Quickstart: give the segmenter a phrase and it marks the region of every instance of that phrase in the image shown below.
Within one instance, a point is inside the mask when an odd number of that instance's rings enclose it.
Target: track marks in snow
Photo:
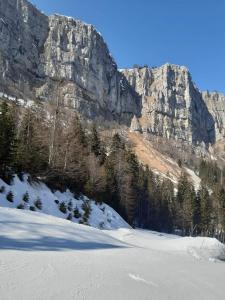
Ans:
[[[152,286],[156,288],[158,288],[158,285],[155,283],[151,281],[148,281],[138,275],[132,274],[130,272],[129,276],[130,278],[138,282],[141,282],[150,286]]]

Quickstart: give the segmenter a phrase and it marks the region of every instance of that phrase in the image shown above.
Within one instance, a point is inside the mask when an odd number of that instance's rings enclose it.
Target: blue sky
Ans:
[[[119,68],[131,67],[135,64],[147,64],[151,66],[158,66],[168,62],[187,66],[192,74],[193,80],[201,90],[214,90],[225,92],[225,0],[62,0],[31,0],[36,6],[47,14],[59,13],[77,18],[94,25],[102,34],[109,47],[110,51],[113,55],[117,63]]]

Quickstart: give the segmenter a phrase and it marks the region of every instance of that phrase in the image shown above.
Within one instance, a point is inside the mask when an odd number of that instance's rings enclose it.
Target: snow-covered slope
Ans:
[[[143,247],[153,250],[169,253],[174,253],[184,255],[189,255],[195,257],[196,259],[214,261],[218,259],[221,260],[225,260],[225,246],[216,239],[215,238],[201,237],[181,237],[176,235],[161,233],[145,230],[117,229],[119,230],[108,232],[109,235],[132,245]]]
[[[7,249],[30,250],[28,251],[37,250],[64,250],[69,249],[73,250],[114,248],[123,246],[123,243],[97,229],[79,224],[73,224],[72,222],[41,213],[5,208],[0,208],[1,225],[0,238],[0,249]]]
[[[119,214],[106,204],[97,204],[84,196],[77,199],[74,196],[69,190],[63,193],[59,191],[52,192],[44,183],[33,182],[30,184],[27,175],[24,175],[22,182],[16,175],[10,186],[0,179],[0,207],[4,207],[15,208],[19,207],[26,210],[33,210],[61,218],[69,219],[73,222],[78,223],[89,224],[90,226],[102,229],[131,228],[119,215]],[[10,192],[12,192],[13,198],[8,197]],[[42,208],[37,208],[38,204],[41,204]],[[86,211],[90,210],[90,214]]]
[[[190,245],[195,245],[195,250],[201,245],[201,251],[211,245],[211,250],[216,247],[219,249],[211,252],[211,257],[218,257],[218,250],[223,253],[224,247],[214,239],[204,239],[205,243],[199,243],[199,239],[192,238],[186,239],[145,231],[126,229],[110,231],[104,231],[71,222],[41,213],[5,208],[0,208],[0,298],[6,300],[18,299],[23,300],[62,300],[104,300],[116,300],[187,299],[205,299],[225,299],[224,279],[225,275],[225,264],[221,261],[200,260],[193,257],[191,252],[187,251]]]

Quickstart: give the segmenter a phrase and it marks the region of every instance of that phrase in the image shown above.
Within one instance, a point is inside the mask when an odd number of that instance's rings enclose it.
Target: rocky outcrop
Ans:
[[[207,106],[209,111],[213,117],[213,118],[215,122],[215,135],[216,141],[220,140],[225,138],[225,95],[217,92],[213,92],[209,93],[208,91],[202,93],[203,98]]]
[[[207,144],[215,142],[215,122],[213,117],[203,100],[202,95],[193,83],[189,71],[185,67],[167,64],[161,67],[152,69],[147,67],[141,68],[128,69],[122,71],[130,84],[141,96],[142,102],[141,118],[138,119],[143,131],[169,138],[173,138],[184,142],[196,144],[202,143]]]
[[[134,116],[131,122],[130,129],[131,132],[137,132],[142,133],[142,128],[138,119],[135,115]]]
[[[35,7],[25,0],[0,0],[0,88],[2,92],[7,92],[17,96],[36,98],[44,100],[53,100],[60,89],[60,97],[66,106],[74,108],[85,116],[93,118],[102,116],[106,119],[129,123],[134,114],[139,114],[138,98],[126,82],[124,76],[120,73],[102,37],[93,26],[67,17],[56,15],[48,17],[39,12]]]

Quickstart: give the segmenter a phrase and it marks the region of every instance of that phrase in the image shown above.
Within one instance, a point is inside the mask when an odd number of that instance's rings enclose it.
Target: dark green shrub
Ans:
[[[29,202],[29,195],[27,191],[23,196],[23,201],[27,203]]]
[[[67,208],[65,203],[63,202],[61,202],[59,206],[59,210],[63,213],[66,214],[67,212]]]
[[[24,180],[23,173],[21,172],[20,171],[17,175],[21,182],[25,181]]]
[[[71,213],[73,206],[72,201],[70,200],[67,206],[68,209]]]
[[[1,186],[0,189],[0,193],[4,193],[5,191],[5,186]]]
[[[36,208],[34,206],[30,206],[30,210],[32,211],[36,211]]]
[[[78,219],[82,216],[81,215],[77,207],[76,207],[73,212],[74,212],[74,217]]]
[[[104,228],[104,222],[103,221],[99,223],[99,228],[102,229]]]
[[[38,197],[36,201],[34,203],[35,207],[40,210],[42,210],[42,202],[40,198]]]
[[[13,191],[9,191],[6,196],[6,199],[10,202],[12,203],[14,200],[14,196],[12,192]]]
[[[82,210],[83,208],[84,212],[83,218],[88,219],[90,215],[91,211],[91,207],[89,201],[84,201],[82,205]]]
[[[17,208],[18,209],[24,209],[25,208],[24,203],[23,205],[22,203],[18,205]]]
[[[69,213],[67,217],[68,218],[66,219],[71,221],[72,219],[73,218],[71,213]]]
[[[56,199],[56,200],[53,201],[58,205],[59,204],[59,200]]]

